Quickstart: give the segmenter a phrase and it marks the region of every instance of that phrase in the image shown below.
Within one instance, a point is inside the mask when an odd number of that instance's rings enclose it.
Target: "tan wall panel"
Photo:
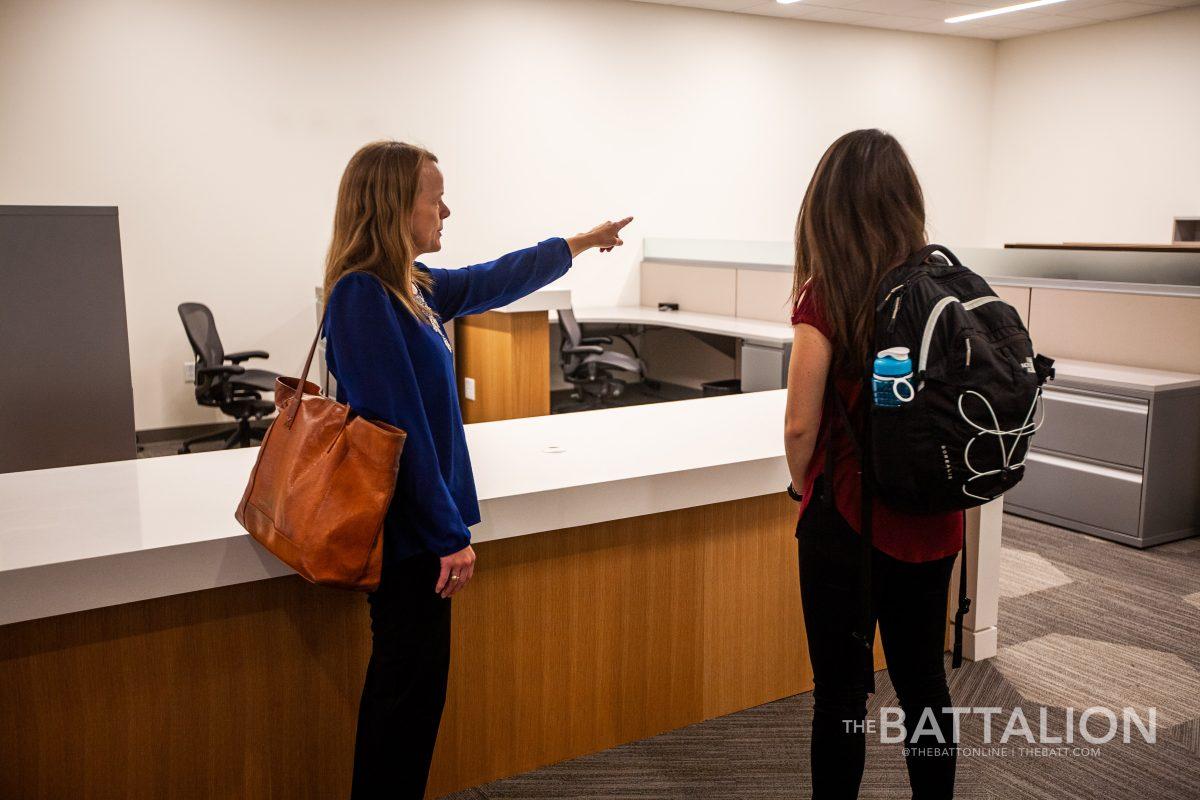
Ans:
[[[999,286],[993,286],[996,295],[1016,309],[1022,321],[1029,327],[1029,316],[1030,294],[1031,290],[1027,287]]]
[[[790,323],[791,315],[790,295],[792,288],[793,276],[791,272],[739,269],[737,273],[737,285],[736,316],[773,322]]]
[[[1173,297],[1119,293],[1048,289],[1034,287],[1031,298],[1030,327],[1037,350],[1052,357],[1098,361],[1138,367],[1200,373],[1200,298]]]
[[[684,264],[644,261],[641,265],[640,301],[642,306],[656,307],[659,302],[677,302],[681,310],[694,312],[733,316],[735,312],[736,284],[736,270],[731,269]]]

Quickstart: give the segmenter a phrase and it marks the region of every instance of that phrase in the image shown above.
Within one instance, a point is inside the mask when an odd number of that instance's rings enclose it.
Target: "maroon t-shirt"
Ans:
[[[892,509],[874,498],[872,538],[874,546],[887,555],[908,562],[933,561],[956,553],[961,549],[962,529],[962,512],[935,514],[911,514]],[[809,502],[819,501],[812,496],[815,479],[824,472],[831,420],[837,420],[834,450],[834,496],[836,508],[854,530],[861,531],[859,463],[853,446],[836,409],[823,407],[817,442],[805,477],[800,512],[802,516]],[[831,329],[810,284],[793,312],[791,324],[809,324],[831,341]],[[859,420],[863,380],[837,377],[834,386],[845,404],[852,420]]]

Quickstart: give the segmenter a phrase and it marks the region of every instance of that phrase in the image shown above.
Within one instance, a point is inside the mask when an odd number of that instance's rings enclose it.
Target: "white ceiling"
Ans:
[[[1186,6],[1200,5],[1200,0],[1074,0],[964,23],[948,24],[942,20],[950,17],[1013,4],[1024,0],[806,0],[786,5],[769,0],[636,0],[645,2],[804,20],[920,32],[994,39],[1004,39],[1149,14]]]

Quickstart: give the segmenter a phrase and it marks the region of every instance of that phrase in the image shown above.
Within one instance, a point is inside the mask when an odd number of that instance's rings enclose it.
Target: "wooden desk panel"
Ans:
[[[800,607],[794,530],[796,505],[780,494],[595,525],[582,528],[480,544],[480,560],[487,564],[486,580],[472,586],[470,602],[457,602],[451,688],[431,781],[434,796],[648,736],[812,689]]]
[[[547,311],[513,312],[490,311],[484,314],[459,318],[455,322],[456,369],[463,423],[470,423],[546,415],[550,413],[549,336]],[[475,379],[476,400],[468,400],[463,389],[463,380],[466,376]]]
[[[779,494],[479,544],[480,569],[472,585],[455,603],[451,687],[429,791],[435,796],[811,689],[797,584],[794,502]],[[297,577],[285,577],[0,626],[0,796],[25,798],[338,797],[348,792],[356,710],[369,650],[368,608],[362,595],[309,586]]]

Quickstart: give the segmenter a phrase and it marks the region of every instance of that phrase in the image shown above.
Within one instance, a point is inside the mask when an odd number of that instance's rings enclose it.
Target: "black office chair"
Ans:
[[[618,335],[631,349],[633,356],[602,347],[614,343],[610,336],[583,337],[582,330],[571,309],[559,309],[557,313],[561,337],[560,362],[565,380],[573,385],[572,400],[585,402],[592,407],[603,406],[623,393],[626,382],[611,376],[613,371],[633,372],[639,381],[645,380],[645,366],[632,342],[626,336]]]
[[[184,442],[178,452],[186,455],[194,444],[224,439],[223,449],[245,446],[261,440],[265,432],[252,426],[251,421],[260,419],[274,411],[274,402],[262,399],[262,393],[273,393],[278,374],[267,370],[244,368],[240,363],[253,358],[268,358],[269,354],[261,349],[225,354],[210,308],[198,303],[182,303],[177,308],[196,359],[195,378],[195,394],[197,402],[202,406],[219,407],[221,411],[237,420],[237,427],[195,437]]]

